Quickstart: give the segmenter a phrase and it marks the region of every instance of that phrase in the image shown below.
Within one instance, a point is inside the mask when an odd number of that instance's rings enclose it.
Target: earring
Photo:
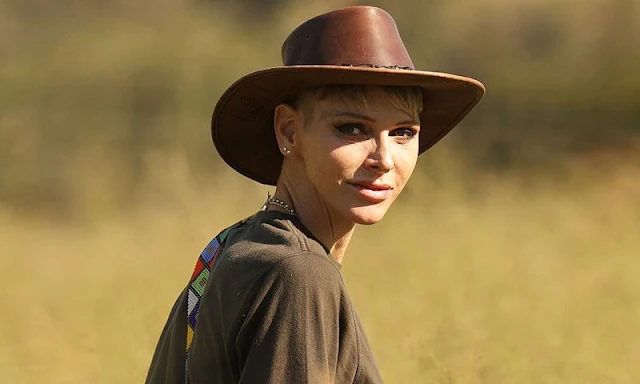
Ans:
[[[282,149],[284,153],[285,154],[289,154],[291,152],[290,149],[289,150],[286,146],[282,148]]]

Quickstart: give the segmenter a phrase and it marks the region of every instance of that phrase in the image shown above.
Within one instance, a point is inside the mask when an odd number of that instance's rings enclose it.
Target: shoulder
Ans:
[[[292,263],[296,264],[294,260],[286,261],[287,259],[301,255],[307,255],[313,260],[323,263],[327,262],[331,263],[327,252],[320,243],[310,236],[292,216],[285,216],[278,212],[260,212],[242,225],[231,231],[219,256],[219,263],[239,267],[246,264],[250,269],[262,271],[276,267],[281,268]]]
[[[279,213],[262,212],[229,232],[220,251],[215,257],[211,271],[212,277],[209,289],[216,289],[224,296],[232,295],[241,301],[244,296],[273,285],[295,287],[318,285],[331,285],[339,288],[343,287],[339,264],[330,258],[325,249],[289,216],[283,216]]]
[[[269,323],[281,320],[289,322],[306,324],[313,319],[307,318],[312,314],[323,313],[327,319],[337,319],[347,300],[347,294],[339,270],[328,260],[316,254],[305,252],[282,259],[255,279],[249,291],[243,301],[242,312],[247,318]]]
[[[271,266],[269,270],[265,271],[263,278],[263,284],[277,283],[292,289],[301,288],[309,289],[324,288],[332,290],[336,289],[340,290],[343,286],[342,275],[336,265],[325,255],[321,255],[311,252],[305,251],[283,258]]]

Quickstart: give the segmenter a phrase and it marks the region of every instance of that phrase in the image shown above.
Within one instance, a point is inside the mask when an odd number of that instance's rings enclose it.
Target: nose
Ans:
[[[377,172],[384,173],[391,171],[394,167],[394,161],[390,149],[390,137],[384,135],[376,140],[372,140],[372,145],[373,147],[367,160],[367,166]]]

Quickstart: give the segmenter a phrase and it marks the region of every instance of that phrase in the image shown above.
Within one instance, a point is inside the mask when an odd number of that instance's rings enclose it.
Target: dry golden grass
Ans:
[[[640,275],[640,166],[627,163],[603,172],[577,167],[571,178],[480,179],[473,190],[450,180],[439,186],[417,174],[406,194],[380,225],[360,229],[345,260],[344,275],[379,361],[384,378],[391,383],[640,383]],[[198,189],[186,179],[169,179],[170,184],[182,185],[168,201],[149,194],[148,205],[129,215],[92,220],[80,225],[48,222],[14,216],[7,211],[0,214],[0,304],[4,310],[0,327],[0,383],[142,383],[153,349],[173,300],[188,278],[199,251],[221,227],[259,207],[265,190],[244,181]]]

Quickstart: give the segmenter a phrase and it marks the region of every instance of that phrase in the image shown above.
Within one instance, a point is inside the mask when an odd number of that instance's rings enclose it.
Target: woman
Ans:
[[[236,81],[217,102],[212,121],[212,138],[222,158],[238,172],[258,182],[276,186],[274,197],[269,197],[261,211],[220,233],[201,254],[190,282],[176,302],[159,341],[146,382],[152,383],[382,383],[370,348],[341,278],[340,267],[356,224],[374,224],[381,220],[412,174],[419,154],[431,147],[461,120],[482,97],[485,88],[475,80],[453,75],[415,70],[390,14],[376,7],[349,7],[315,17],[295,29],[281,47],[284,66],[255,72]]]

